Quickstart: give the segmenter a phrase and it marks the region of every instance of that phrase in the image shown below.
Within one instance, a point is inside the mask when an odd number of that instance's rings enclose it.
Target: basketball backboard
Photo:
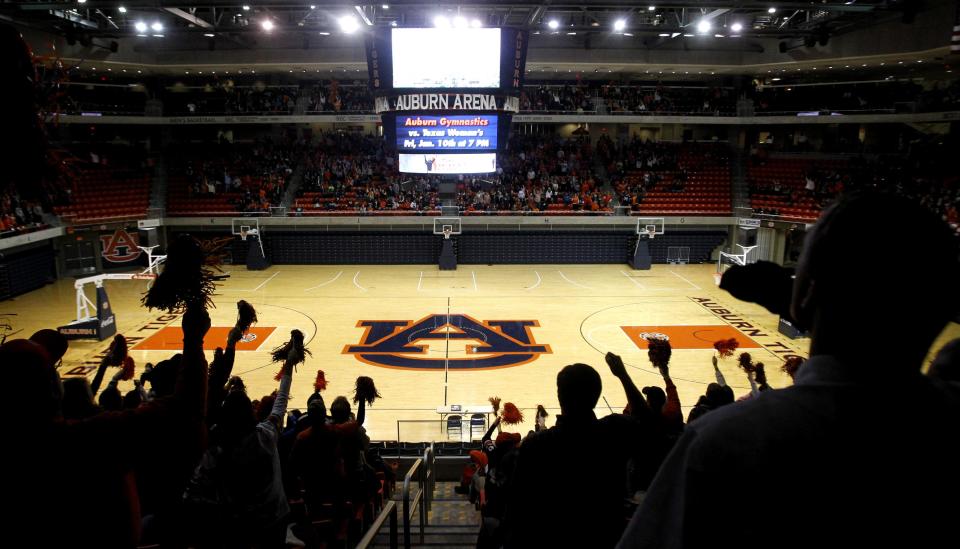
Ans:
[[[433,219],[433,234],[440,235],[447,233],[451,235],[461,235],[461,219],[458,217],[439,217]]]
[[[636,234],[645,234],[660,235],[664,234],[665,224],[665,218],[659,217],[639,217],[637,218]]]

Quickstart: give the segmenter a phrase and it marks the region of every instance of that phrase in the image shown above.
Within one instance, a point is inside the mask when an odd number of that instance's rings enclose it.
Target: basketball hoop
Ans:
[[[444,226],[443,231],[443,235],[445,240],[449,240],[451,236],[453,231],[451,226]]]
[[[656,231],[655,227],[648,227],[647,230],[647,234],[649,239],[651,240],[655,239]]]
[[[247,237],[247,232],[246,230],[242,230],[239,234],[240,237],[242,241],[246,241]]]

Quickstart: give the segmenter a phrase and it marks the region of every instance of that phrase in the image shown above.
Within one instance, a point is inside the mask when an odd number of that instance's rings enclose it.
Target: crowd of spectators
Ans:
[[[283,86],[273,86],[255,85],[235,86],[219,83],[215,85],[207,85],[199,87],[189,87],[173,86],[162,96],[164,113],[168,115],[180,115],[285,114],[292,114],[301,91],[297,85]]]
[[[329,83],[323,83],[306,87],[302,91],[309,101],[306,109],[307,113],[330,112],[372,112],[374,103],[373,97],[368,87],[365,83],[346,85],[334,81]]]
[[[897,196],[863,194],[846,197],[829,210],[812,230],[796,273],[767,262],[729,269],[720,288],[783,317],[811,333],[810,359],[792,357],[782,365],[794,386],[772,387],[763,365],[744,352],[736,360],[751,388],[738,399],[717,363],[736,349],[728,340],[716,342],[710,382],[685,420],[670,366],[672,351],[668,339],[646,338],[650,363],[661,381],[639,388],[619,355],[606,353],[606,365],[624,393],[627,407],[599,418],[596,409],[605,387],[596,368],[580,362],[560,369],[555,381],[560,413],[554,420],[539,406],[533,433],[509,432],[520,421],[516,405],[505,403],[474,454],[468,490],[482,511],[477,547],[632,547],[767,546],[773,538],[788,547],[808,547],[827,540],[875,546],[892,539],[936,547],[952,533],[951,505],[918,505],[918,501],[942,502],[960,490],[960,474],[950,465],[960,458],[957,342],[945,345],[926,375],[920,369],[931,345],[960,306],[958,239],[926,208]],[[203,345],[212,343],[210,318],[200,301],[189,301],[182,313],[182,351],[138,370],[119,335],[102,357],[93,377],[60,378],[58,368],[69,342],[53,329],[0,345],[0,357],[15,388],[3,404],[7,415],[29,409],[31,421],[12,422],[10,435],[22,444],[5,479],[21,504],[7,509],[11,536],[42,538],[42,545],[268,548],[329,546],[357,538],[358,516],[372,517],[390,495],[395,470],[371,449],[365,430],[366,408],[379,394],[369,378],[357,378],[354,409],[345,395],[326,403],[326,378],[319,372],[311,395],[294,400],[291,391],[296,365],[310,359],[298,330],[271,355],[280,365],[275,392],[254,395],[234,369],[236,350],[252,317],[239,302],[240,317],[208,364]],[[887,280],[873,276],[873,258],[908,246],[916,249],[927,268],[897,269],[900,292],[887,292]],[[905,318],[917,320],[893,345],[864,346],[876,324],[891,325]],[[876,238],[874,220],[896,217],[913,229]],[[59,468],[66,456],[83,456],[90,467],[82,475]],[[899,406],[872,407],[878,394],[896,394]],[[796,530],[796,520],[813,507],[822,511]],[[193,279],[184,273],[163,283],[178,288]]]
[[[936,82],[928,89],[912,81],[892,81],[879,83],[806,86],[796,86],[784,85],[759,87],[751,94],[756,114],[790,114],[798,112],[841,113],[933,112],[960,109],[960,85],[958,81]]]
[[[23,200],[12,185],[0,190],[0,238],[6,237],[33,231],[47,226],[43,220],[43,206],[39,200]]]
[[[605,101],[608,112],[616,114],[683,114],[729,116],[735,114],[735,98],[731,89],[722,87],[688,87],[666,86],[659,82],[656,86],[644,85],[612,84],[600,86],[598,90],[600,96]]]
[[[498,173],[491,179],[477,179],[466,182],[458,187],[458,205],[464,212],[503,211],[546,211],[554,209],[590,212],[608,212],[612,197],[606,192],[595,174],[590,139],[585,136],[565,138],[554,136],[530,135],[517,135],[510,139],[508,151],[500,156]]]
[[[294,170],[305,149],[304,141],[294,138],[284,137],[279,139],[262,138],[250,143],[233,143],[226,141],[203,147],[199,150],[182,151],[181,165],[175,168],[187,178],[187,192],[191,200],[201,201],[225,195],[238,211],[249,212],[269,212],[271,206],[278,206],[281,202]]]
[[[462,177],[457,182],[456,205],[467,214],[504,211],[533,212],[559,209],[568,211],[609,212],[612,198],[594,176],[589,139],[585,137],[566,138],[516,135],[511,138],[508,150],[500,155],[497,173],[479,177]],[[295,216],[310,208],[314,212],[348,210],[363,213],[404,210],[418,212],[439,210],[439,179],[435,176],[415,176],[398,174],[391,157],[385,154],[381,140],[371,136],[332,132],[320,136],[305,160],[306,167]]]
[[[923,204],[960,233],[960,179],[953,173],[947,160],[937,157],[938,147],[934,147],[935,153],[931,155],[919,147],[914,154],[870,158],[858,156],[843,160],[808,160],[805,168],[795,180],[791,179],[747,180],[750,196],[775,197],[780,206],[754,208],[754,214],[782,216],[782,209],[805,203],[811,205],[809,216],[814,219],[820,211],[843,194],[858,191],[886,191]],[[758,166],[774,161],[761,154],[751,156],[751,163]]]
[[[907,79],[892,79],[881,82],[790,86],[788,74],[782,82],[756,82],[741,89],[722,85],[715,80],[692,81],[648,80],[624,81],[618,80],[528,81],[519,97],[520,112],[540,112],[734,116],[739,98],[750,99],[757,115],[806,112],[934,112],[960,109],[960,80],[935,81],[926,87]],[[52,113],[98,112],[136,115],[143,113],[148,98],[160,99],[165,115],[293,114],[301,98],[304,113],[336,112],[369,113],[374,111],[373,95],[364,81],[310,80],[305,78],[298,81],[256,75],[189,75],[180,80],[144,80],[133,75],[106,72],[83,75],[70,73],[47,99],[46,109]]]
[[[590,113],[595,112],[595,106],[593,102],[593,95],[590,88],[581,84],[574,85],[564,84],[560,85],[526,85],[520,95],[520,111],[525,112],[551,112]]]

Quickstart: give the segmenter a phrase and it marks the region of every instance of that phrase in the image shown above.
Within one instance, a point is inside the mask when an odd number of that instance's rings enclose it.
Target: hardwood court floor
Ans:
[[[331,386],[324,394],[328,406],[336,395],[351,395],[357,375],[373,377],[383,397],[368,412],[366,426],[374,439],[397,439],[398,419],[421,421],[399,424],[399,438],[406,440],[446,440],[435,408],[444,404],[485,405],[494,394],[521,407],[529,420],[516,429],[523,433],[531,428],[535,405],[544,404],[553,415],[558,412],[554,376],[565,365],[580,361],[598,368],[605,385],[597,414],[622,410],[627,399],[602,358],[608,350],[622,355],[637,386],[662,385],[660,376],[647,360],[642,333],[666,333],[674,343],[671,373],[677,385],[685,414],[714,378],[711,362],[713,340],[735,336],[756,359],[766,364],[770,385],[781,388],[790,382],[780,370],[784,354],[807,355],[808,340],[791,340],[777,333],[777,318],[757,306],[735,300],[714,285],[714,265],[656,266],[650,271],[634,271],[625,265],[585,265],[463,266],[451,273],[430,266],[276,266],[258,273],[233,265],[211,312],[214,329],[208,336],[207,347],[213,349],[236,319],[235,301],[242,298],[256,305],[260,320],[256,336],[238,351],[234,373],[243,376],[254,399],[273,390],[278,366],[269,362],[269,350],[287,340],[291,329],[302,329],[313,355],[295,376],[290,408],[305,408],[317,368],[324,370]],[[138,303],[147,281],[106,281],[120,332],[129,337],[138,368],[169,356],[178,345],[180,316],[145,310]],[[75,317],[72,280],[66,280],[0,304],[0,313],[18,313],[13,322],[23,338],[39,328],[65,324]],[[109,342],[73,341],[61,369],[62,375],[91,375]],[[748,392],[750,386],[732,358],[720,364],[737,397]],[[934,351],[951,338],[960,337],[960,325],[951,324],[938,340]],[[132,388],[132,382],[122,382],[121,390]]]

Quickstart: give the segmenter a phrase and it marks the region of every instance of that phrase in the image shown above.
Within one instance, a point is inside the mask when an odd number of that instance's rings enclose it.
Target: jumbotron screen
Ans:
[[[396,115],[396,149],[401,152],[460,151],[496,151],[498,143],[498,117],[494,115]]]
[[[394,88],[434,89],[443,88],[500,88],[500,68],[501,32],[499,28],[394,28],[391,35]]]
[[[496,153],[489,153],[416,154],[404,153],[399,153],[399,172],[406,173],[444,175],[475,174],[491,173],[496,171]]]

